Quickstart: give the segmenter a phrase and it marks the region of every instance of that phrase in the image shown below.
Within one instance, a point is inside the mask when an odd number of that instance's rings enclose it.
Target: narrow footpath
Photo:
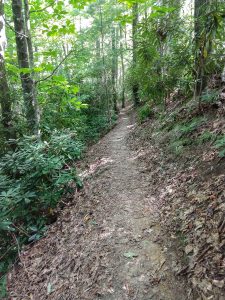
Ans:
[[[23,299],[86,300],[124,300],[128,299],[145,300],[183,300],[188,299],[184,286],[174,275],[171,270],[170,253],[162,239],[160,225],[154,212],[154,203],[152,203],[148,188],[151,183],[146,174],[142,172],[137,160],[137,153],[129,149],[127,139],[134,126],[132,118],[126,110],[121,113],[117,126],[95,145],[89,151],[82,174],[85,179],[85,188],[75,196],[72,204],[65,208],[55,224],[51,225],[47,236],[32,247],[24,250],[19,267],[15,267],[9,276],[9,288],[11,299]]]

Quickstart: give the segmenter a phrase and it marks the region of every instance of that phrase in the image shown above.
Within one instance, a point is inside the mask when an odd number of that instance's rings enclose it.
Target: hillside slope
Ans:
[[[225,299],[225,287],[224,283],[225,273],[225,199],[224,184],[225,174],[224,170],[225,164],[224,154],[225,144],[225,125],[223,103],[223,99],[221,94],[221,102],[206,104],[200,112],[196,103],[192,101],[185,104],[171,102],[165,114],[159,117],[155,115],[141,125],[137,126],[129,139],[133,149],[139,152],[139,164],[148,165],[143,172],[151,177],[151,183],[149,193],[152,197],[152,202],[156,204],[167,239],[171,249],[176,249],[176,253],[180,258],[179,264],[174,266],[175,273],[188,279],[192,286],[194,294],[194,299]]]

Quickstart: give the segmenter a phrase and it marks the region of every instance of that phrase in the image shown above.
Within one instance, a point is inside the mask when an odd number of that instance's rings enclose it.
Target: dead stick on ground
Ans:
[[[17,245],[17,248],[18,256],[21,262],[28,277],[29,279],[30,277],[30,275],[26,267],[26,266],[21,257],[20,248],[20,246],[15,234],[13,232],[12,234],[14,239]]]
[[[204,258],[204,256],[212,247],[210,244],[201,254],[197,259],[197,262],[201,262]]]

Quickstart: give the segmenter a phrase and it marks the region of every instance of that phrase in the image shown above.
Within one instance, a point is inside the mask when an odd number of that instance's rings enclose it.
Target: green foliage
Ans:
[[[140,108],[138,110],[138,119],[140,123],[144,122],[145,121],[153,114],[151,105],[148,103],[146,104]]]
[[[174,124],[173,128],[166,128],[169,129],[170,142],[170,146],[171,151],[178,155],[182,154],[182,153],[187,145],[188,146],[196,142],[195,138],[193,136],[194,132],[202,126],[207,120],[203,117],[197,117],[192,119],[189,122],[185,121],[178,123],[174,122]],[[210,135],[210,132],[209,134],[205,133],[198,139],[198,142],[202,143],[208,140]]]
[[[1,254],[5,254],[5,260],[1,265],[0,274],[5,270],[8,264],[16,252],[17,246],[15,243],[15,238],[20,245],[25,242],[30,242],[39,239],[45,230],[45,225],[51,217],[53,210],[62,196],[73,191],[73,183],[81,187],[81,183],[73,166],[74,161],[80,158],[83,145],[76,139],[76,132],[67,131],[63,132],[54,131],[49,141],[42,141],[38,140],[34,137],[25,137],[18,142],[18,146],[15,152],[7,153],[1,158],[0,167],[0,250]]]
[[[201,99],[202,103],[216,103],[214,102],[218,101],[220,93],[218,90],[213,90],[204,92],[203,93],[201,96]]]
[[[178,155],[188,146],[197,141],[193,139],[198,128],[207,121],[203,118],[193,118],[199,105],[197,97],[193,96],[197,73],[209,79],[212,73],[221,74],[224,66],[224,3],[220,0],[214,8],[209,4],[200,20],[201,30],[198,41],[195,46],[193,17],[181,12],[177,1],[169,1],[161,4],[154,0],[103,0],[97,1],[85,0],[54,1],[50,0],[30,0],[29,4],[30,8],[30,27],[34,53],[34,62],[29,64],[29,68],[19,68],[15,40],[15,31],[11,23],[12,15],[10,0],[5,3],[6,20],[10,22],[6,29],[8,44],[5,55],[5,61],[13,115],[12,120],[18,141],[17,149],[13,152],[8,152],[4,128],[0,125],[0,151],[2,155],[0,165],[0,253],[6,253],[0,267],[0,276],[5,270],[17,251],[17,240],[19,245],[39,239],[43,234],[50,217],[60,198],[66,193],[71,191],[72,183],[81,184],[73,166],[74,161],[79,159],[84,145],[95,142],[115,124],[117,117],[113,109],[113,101],[122,91],[126,100],[133,92],[133,87],[137,85],[139,98],[144,105],[138,109],[138,120],[142,123],[155,112],[160,113],[161,129],[166,131],[169,137],[170,148]],[[40,113],[40,128],[42,141],[27,135],[27,118],[21,85],[20,74],[30,74],[35,84]],[[181,99],[185,95],[184,100],[194,98],[194,100],[181,108],[185,114],[176,108],[169,116],[166,112],[167,104]],[[218,99],[219,93],[212,90],[205,90],[200,97],[200,103],[215,103]],[[217,139],[215,146],[219,151],[221,157],[225,156],[225,138],[222,136]],[[196,139],[199,144],[212,140],[212,133],[205,131]],[[137,34],[133,37],[131,27],[134,20],[134,13],[133,9],[135,4],[139,18],[136,30]],[[128,40],[127,36],[132,36],[135,48],[130,47],[132,41]],[[113,43],[112,30],[115,34]]]
[[[190,124],[186,126],[181,126],[182,135],[177,138],[172,138],[170,145],[170,149],[173,150],[171,151],[177,155],[178,155],[182,154],[185,149],[185,147],[195,144],[205,144],[205,143],[213,140],[214,134],[211,132],[207,130],[202,132],[201,135],[196,138],[191,136],[191,133],[199,127],[202,124],[201,121],[197,127],[197,124],[194,130],[193,124],[191,127]],[[185,131],[182,130],[185,128]]]
[[[193,63],[192,51],[190,35],[188,28],[188,22],[184,19],[178,19],[177,14],[173,7],[167,7],[161,6],[159,7],[153,7],[152,13],[140,23],[137,39],[138,45],[138,62],[134,71],[134,76],[140,85],[140,92],[144,100],[150,97],[156,105],[164,103],[165,98],[169,96],[175,89],[179,90],[183,93],[188,94],[191,92],[193,83],[192,72],[191,67]]]
[[[179,156],[180,155],[183,153],[185,146],[189,145],[191,144],[191,140],[187,138],[181,138],[183,139],[178,139],[174,140],[170,143],[169,147],[173,153],[174,153]]]
[[[214,143],[215,148],[219,150],[219,157],[225,157],[225,135],[220,135],[216,140],[215,145]]]
[[[19,246],[39,239],[43,234],[57,204],[64,195],[73,191],[72,186],[82,186],[74,167],[74,161],[80,158],[83,146],[95,142],[115,124],[116,118],[111,100],[112,82],[111,78],[112,56],[119,56],[118,49],[113,53],[110,41],[112,21],[124,11],[123,6],[115,2],[79,0],[69,2],[46,0],[30,0],[29,4],[30,8],[30,32],[32,39],[34,57],[33,62],[29,62],[29,67],[21,69],[17,59],[17,51],[15,41],[15,31],[11,30],[13,23],[8,26],[6,34],[9,41],[5,56],[5,61],[13,114],[12,118],[18,142],[16,150],[12,152],[8,152],[6,140],[3,134],[3,129],[0,125],[1,156],[0,169],[0,253],[4,255],[3,261],[0,265],[0,277],[6,271],[9,264],[14,261],[18,249],[17,240]],[[40,115],[40,123],[41,141],[32,136],[27,136],[27,124],[26,107],[21,86],[20,74],[26,75],[30,74],[35,83],[37,97]],[[12,16],[11,3],[6,1],[5,6],[6,19],[11,20]],[[116,26],[117,32],[116,47],[118,48],[119,38],[119,22],[123,20],[118,19]],[[82,23],[86,20],[91,22],[85,29],[78,25],[78,19]],[[97,40],[100,45],[99,55],[95,51]],[[101,43],[102,32],[106,40]],[[100,6],[102,11],[102,20],[99,13]],[[118,83],[118,95],[121,88]],[[124,52],[124,58],[128,53]]]
[[[7,295],[7,279],[6,274],[4,277],[3,275],[0,279],[0,299],[4,299]],[[0,270],[4,268],[2,268],[3,263],[0,263]],[[0,273],[1,275],[1,270]]]
[[[206,120],[204,117],[195,117],[197,118],[193,118],[190,122],[184,122],[180,124],[176,124],[173,130],[174,133],[176,137],[177,138],[179,139],[189,135],[192,133],[203,124],[207,121]]]
[[[200,136],[199,136],[197,141],[199,144],[203,144],[212,140],[213,140],[214,136],[215,135],[211,132],[207,130],[205,131],[203,131]]]
[[[88,118],[89,120],[87,123],[87,127],[85,132],[84,134],[84,138],[86,141],[95,142],[103,135],[106,134],[115,123],[116,119],[116,118],[115,114],[113,118],[112,117],[112,121],[111,125],[108,121],[108,120],[107,116],[98,114],[95,117],[94,114],[92,118]]]

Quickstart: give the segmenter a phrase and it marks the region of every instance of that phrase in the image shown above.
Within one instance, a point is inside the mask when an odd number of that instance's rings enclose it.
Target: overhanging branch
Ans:
[[[73,51],[74,53],[74,49],[73,49],[68,52],[68,53],[56,67],[52,72],[52,73],[44,78],[40,79],[35,81],[35,84],[37,84],[41,82],[45,81],[52,77],[58,69],[65,61],[70,55]]]

